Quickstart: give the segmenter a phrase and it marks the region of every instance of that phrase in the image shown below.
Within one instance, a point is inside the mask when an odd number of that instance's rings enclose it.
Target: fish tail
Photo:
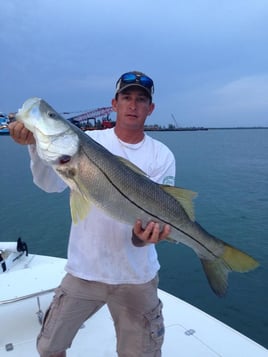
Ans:
[[[207,278],[210,285],[215,294],[221,297],[225,295],[228,287],[228,273],[232,271],[241,272],[239,273],[247,272],[256,268],[260,265],[255,259],[239,250],[229,245],[225,244],[223,254],[213,260],[209,260],[201,258],[201,262]]]

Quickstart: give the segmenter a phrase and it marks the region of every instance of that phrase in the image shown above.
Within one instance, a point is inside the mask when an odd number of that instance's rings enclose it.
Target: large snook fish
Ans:
[[[141,171],[135,166],[126,160],[115,156],[61,116],[43,100],[38,98],[29,98],[17,113],[16,119],[21,122],[34,134],[38,154],[46,163],[52,166],[55,171],[67,184],[70,188],[70,202],[72,218],[74,223],[85,218],[89,211],[91,202],[116,219],[133,226],[138,217],[144,223],[151,221],[159,222],[161,226],[168,223],[171,227],[171,232],[168,240],[177,243],[182,243],[193,249],[200,259],[210,285],[214,292],[219,296],[223,296],[226,292],[228,284],[228,275],[229,271],[246,272],[255,268],[259,265],[253,258],[210,234],[206,231],[195,221],[192,206],[193,192],[179,188],[160,185],[152,181]]]

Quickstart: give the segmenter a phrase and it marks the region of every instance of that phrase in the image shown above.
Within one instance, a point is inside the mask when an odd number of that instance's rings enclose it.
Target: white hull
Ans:
[[[36,337],[40,329],[39,319],[45,312],[53,296],[53,290],[60,282],[64,274],[65,259],[35,255],[21,256],[9,270],[0,274],[0,314],[1,318],[0,331],[0,357],[33,357],[38,356],[35,346]],[[239,355],[245,357],[268,357],[268,350],[202,311],[183,301],[159,289],[159,295],[164,305],[164,313],[166,333],[162,357],[210,357],[214,356],[235,357]],[[112,319],[107,308],[104,307],[85,323],[76,337],[71,348],[68,352],[69,357],[91,356],[98,357],[111,357],[116,356],[116,342]]]

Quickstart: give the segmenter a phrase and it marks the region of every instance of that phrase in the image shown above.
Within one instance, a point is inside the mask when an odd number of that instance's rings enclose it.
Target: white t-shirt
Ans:
[[[128,283],[139,284],[144,283],[152,279],[160,268],[154,243],[141,247],[135,247],[132,243],[131,239],[133,227],[117,221],[93,205],[88,216],[77,224],[71,224],[66,271],[75,276],[83,279],[103,282],[111,284],[121,284]],[[175,169],[175,161],[172,152],[162,143],[146,135],[140,143],[134,144],[125,143],[118,139],[113,129],[90,131],[86,133],[114,154],[128,159],[146,173],[153,181],[165,184],[174,185]],[[46,165],[39,159],[34,146],[30,146],[31,167],[35,184],[47,192],[59,192],[66,188],[65,184],[52,168]]]

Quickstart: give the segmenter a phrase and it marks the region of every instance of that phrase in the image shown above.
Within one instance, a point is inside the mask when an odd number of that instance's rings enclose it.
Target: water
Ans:
[[[202,309],[268,348],[268,272],[268,130],[217,130],[186,132],[153,132],[149,134],[165,143],[173,150],[177,161],[177,185],[199,192],[195,201],[196,219],[211,233],[249,253],[261,263],[260,268],[247,274],[231,273],[229,280],[229,289],[225,298],[218,298],[211,292],[197,257],[189,248],[164,242],[157,246],[161,263],[160,280],[160,287]],[[68,193],[58,194],[46,194],[33,185],[29,167],[27,148],[14,144],[10,137],[2,136],[0,140],[1,164],[1,174],[0,179],[1,197],[0,214],[1,222],[0,241],[15,241],[19,235],[26,240],[32,253],[52,255],[65,257],[70,223],[68,200]]]

